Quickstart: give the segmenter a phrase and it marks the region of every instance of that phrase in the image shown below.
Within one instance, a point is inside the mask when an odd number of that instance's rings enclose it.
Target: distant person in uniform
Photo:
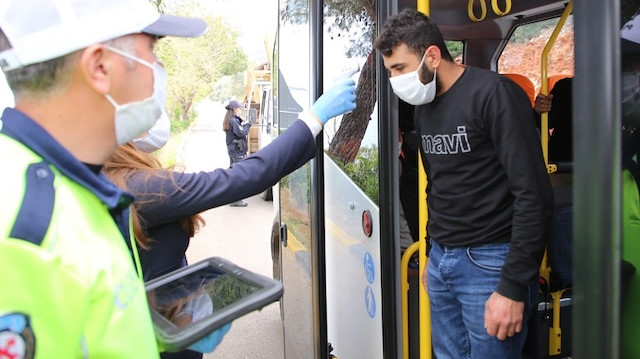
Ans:
[[[248,143],[247,136],[250,130],[251,125],[249,121],[245,121],[239,116],[243,107],[237,100],[231,100],[225,107],[226,111],[223,123],[223,129],[226,134],[226,143],[231,165],[238,162],[246,157],[248,149]],[[247,203],[240,199],[230,204],[233,207],[246,207]]]

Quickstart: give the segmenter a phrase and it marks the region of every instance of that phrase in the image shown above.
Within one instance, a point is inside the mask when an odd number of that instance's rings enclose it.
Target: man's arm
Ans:
[[[552,190],[542,156],[538,133],[535,128],[532,112],[525,94],[515,85],[505,82],[499,82],[487,103],[485,117],[493,120],[490,131],[500,161],[509,180],[511,192],[514,196],[512,228],[510,249],[501,272],[501,277],[496,289],[485,305],[485,326],[488,334],[502,340],[522,331],[524,302],[528,296],[528,285],[537,279],[539,268],[548,234],[553,205]]]

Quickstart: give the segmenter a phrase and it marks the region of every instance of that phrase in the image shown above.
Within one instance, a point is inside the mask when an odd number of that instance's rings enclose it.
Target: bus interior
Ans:
[[[561,120],[573,125],[568,144],[572,158],[555,160],[549,145],[558,122],[545,113],[540,116],[540,143],[554,192],[556,206],[547,250],[540,271],[540,302],[528,325],[529,335],[523,358],[639,358],[637,300],[640,296],[640,282],[634,268],[638,263],[640,217],[626,202],[637,209],[638,191],[628,193],[623,185],[622,142],[635,129],[622,126],[620,111],[620,27],[633,16],[640,3],[636,0],[620,1],[582,0],[578,2],[550,0],[377,0],[347,1],[279,0],[279,27],[275,38],[269,103],[273,106],[259,136],[275,136],[295,121],[297,112],[307,107],[345,71],[357,67],[357,109],[328,122],[317,142],[318,155],[314,160],[280,181],[273,191],[275,217],[271,235],[275,277],[284,282],[285,290],[281,303],[286,358],[431,358],[429,326],[427,296],[419,281],[426,259],[426,223],[425,176],[418,157],[418,142],[413,129],[413,107],[396,98],[388,83],[388,74],[371,43],[385,19],[405,8],[415,8],[426,13],[437,23],[454,58],[463,65],[488,69],[512,78],[528,94],[533,110],[537,94],[548,95],[561,79],[570,78],[574,85],[561,102],[572,111]]]

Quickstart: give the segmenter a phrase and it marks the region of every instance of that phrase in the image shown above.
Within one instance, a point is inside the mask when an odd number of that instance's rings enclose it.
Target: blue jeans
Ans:
[[[431,312],[433,349],[437,359],[458,359],[463,358],[492,359],[521,358],[522,348],[526,340],[527,330],[526,324],[537,297],[537,283],[533,283],[529,288],[530,297],[525,302],[523,328],[521,332],[503,341],[488,335],[484,326],[485,303],[496,288],[500,277],[500,272],[509,249],[509,243],[491,244],[472,247],[444,247],[431,240],[428,268],[428,290]]]

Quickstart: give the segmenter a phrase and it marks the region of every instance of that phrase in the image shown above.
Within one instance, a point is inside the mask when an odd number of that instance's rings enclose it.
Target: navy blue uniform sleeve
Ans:
[[[512,299],[522,301],[525,297],[527,285],[537,279],[539,268],[547,241],[553,208],[553,197],[551,185],[544,163],[539,136],[534,124],[530,104],[526,95],[518,85],[505,79],[497,82],[496,86],[487,99],[484,116],[489,122],[490,135],[495,145],[498,158],[507,175],[510,185],[510,190],[514,197],[510,249],[501,272],[501,278],[496,291],[501,294]]]
[[[130,191],[135,194],[138,212],[148,228],[173,221],[202,212],[202,211],[226,204],[260,193],[276,183],[285,176],[303,165],[315,156],[316,150],[314,138],[305,122],[298,120],[267,146],[228,168],[205,172],[192,173],[168,172],[174,181],[156,176],[149,177],[142,173],[132,177],[128,183]]]

